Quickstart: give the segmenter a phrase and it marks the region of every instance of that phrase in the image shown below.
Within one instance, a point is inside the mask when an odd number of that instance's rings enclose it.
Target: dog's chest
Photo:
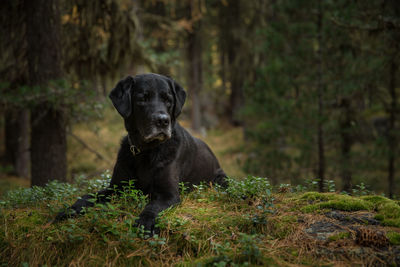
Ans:
[[[158,158],[141,157],[137,157],[135,161],[134,175],[134,179],[136,180],[135,184],[137,188],[141,190],[146,194],[151,194],[154,190],[154,185],[158,179],[163,178],[159,176],[162,175],[164,169],[169,163]]]

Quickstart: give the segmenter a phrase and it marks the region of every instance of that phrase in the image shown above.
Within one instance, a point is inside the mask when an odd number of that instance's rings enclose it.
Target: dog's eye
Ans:
[[[150,95],[148,94],[138,94],[137,96],[137,100],[140,102],[146,102],[150,100]]]
[[[168,96],[166,95],[162,97],[164,103],[166,103],[166,105],[170,106],[172,102],[172,99]]]

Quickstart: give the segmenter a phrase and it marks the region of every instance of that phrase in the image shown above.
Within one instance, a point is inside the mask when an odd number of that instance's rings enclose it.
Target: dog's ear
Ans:
[[[169,79],[170,81],[170,85],[173,92],[175,103],[173,108],[173,112],[174,118],[177,118],[181,112],[183,106],[186,98],[186,93],[183,88],[182,86],[181,86],[175,81],[171,79]]]
[[[114,89],[110,92],[109,97],[111,100],[114,106],[120,114],[122,117],[126,118],[130,116],[132,112],[131,91],[131,89],[134,85],[135,81],[133,77],[129,76],[119,81]]]

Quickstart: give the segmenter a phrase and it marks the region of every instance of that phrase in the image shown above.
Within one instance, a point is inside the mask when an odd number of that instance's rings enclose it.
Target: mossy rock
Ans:
[[[381,221],[383,225],[390,226],[400,227],[400,208],[399,203],[395,201],[384,197],[382,196],[365,196],[360,198],[365,201],[367,201],[374,205],[374,210],[376,210],[378,214],[374,218]]]
[[[300,196],[301,201],[302,200],[305,200],[314,202],[315,201],[326,201],[332,199],[333,196],[334,198],[333,194],[327,193],[311,192],[307,192]]]
[[[374,208],[374,204],[368,201],[359,198],[346,195],[342,195],[330,193],[325,193],[310,192],[303,194],[300,198],[301,200],[316,201],[320,202],[308,205],[301,208],[302,212],[315,212],[319,210],[328,209],[340,210],[345,211],[371,210]]]

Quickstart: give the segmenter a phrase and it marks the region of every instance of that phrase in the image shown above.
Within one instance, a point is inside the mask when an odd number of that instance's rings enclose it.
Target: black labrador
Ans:
[[[114,187],[122,188],[123,182],[133,179],[135,187],[150,196],[150,201],[140,215],[137,224],[142,226],[153,234],[156,216],[162,211],[180,201],[179,186],[180,181],[190,185],[198,184],[203,181],[225,185],[225,174],[211,150],[205,143],[189,134],[176,120],[180,113],[186,98],[186,93],[180,85],[170,78],[157,74],[144,74],[133,77],[129,76],[119,82],[111,92],[109,96],[113,104],[124,120],[127,136],[123,138],[114,169],[110,185],[107,189],[98,192],[96,201],[105,203],[115,191]],[[83,212],[82,208],[94,205],[92,195],[84,195],[71,206],[73,216]],[[71,210],[67,212],[62,212],[57,215],[56,222],[71,216]]]

